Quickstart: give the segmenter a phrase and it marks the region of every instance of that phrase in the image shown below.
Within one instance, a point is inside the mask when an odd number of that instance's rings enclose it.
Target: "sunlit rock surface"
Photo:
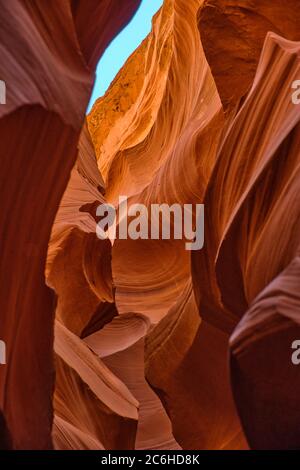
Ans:
[[[130,19],[140,2],[136,0],[106,0],[100,3],[96,0],[80,1],[37,1],[1,0],[0,7],[1,78],[7,85],[7,105],[0,105],[1,171],[0,198],[1,203],[0,266],[1,291],[0,300],[0,326],[1,338],[7,344],[7,365],[0,368],[0,380],[1,436],[9,434],[12,448],[27,448],[46,449],[52,447],[51,431],[53,418],[53,391],[55,379],[55,369],[53,351],[53,340],[55,305],[55,295],[45,284],[45,264],[51,228],[62,196],[70,177],[70,172],[76,159],[78,142],[94,80],[94,68],[101,54],[113,37]]]
[[[7,366],[0,366],[0,448],[50,449],[280,449],[299,448],[298,424],[300,419],[299,372],[291,360],[293,340],[300,339],[299,315],[300,155],[300,108],[292,103],[292,83],[300,78],[300,11],[297,1],[166,0],[154,19],[151,33],[127,61],[104,96],[97,100],[86,120],[85,112],[91,91],[96,63],[112,38],[133,15],[140,2],[108,0],[100,3],[95,0],[45,3],[1,2],[0,18],[6,26],[0,30],[0,41],[7,58],[0,67],[3,79],[9,84],[8,105],[0,108],[1,156],[1,260],[0,333],[8,348]],[[98,240],[96,207],[107,201],[116,207],[121,195],[126,195],[130,204],[205,204],[205,242],[203,250],[187,252],[184,240]],[[51,24],[51,35],[44,25]]]

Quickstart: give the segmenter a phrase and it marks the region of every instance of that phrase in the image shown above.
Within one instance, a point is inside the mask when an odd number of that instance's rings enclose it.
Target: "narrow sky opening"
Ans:
[[[98,64],[96,72],[97,76],[93,91],[88,108],[88,113],[91,109],[93,104],[99,97],[103,96],[112,81],[133,51],[136,49],[151,30],[151,22],[153,16],[163,4],[163,0],[142,0],[140,7],[130,22],[111,43],[103,55]]]

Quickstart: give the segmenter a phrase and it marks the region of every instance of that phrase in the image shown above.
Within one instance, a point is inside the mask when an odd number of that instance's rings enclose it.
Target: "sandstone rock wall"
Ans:
[[[298,429],[300,404],[298,399],[299,371],[291,362],[291,343],[299,337],[299,230],[300,108],[292,103],[292,83],[300,77],[300,11],[297,0],[254,1],[250,0],[166,0],[153,19],[152,31],[126,62],[103,97],[99,98],[85,120],[85,111],[91,91],[96,63],[112,38],[131,17],[140,1],[95,0],[64,2],[17,2],[2,2],[0,40],[6,61],[0,70],[9,87],[7,107],[0,107],[1,159],[1,193],[0,332],[8,347],[8,364],[0,369],[1,447],[50,449],[287,449],[300,447]],[[96,235],[96,208],[103,202],[117,206],[121,195],[127,195],[129,204],[205,204],[205,245],[201,251],[190,252],[185,249],[185,240],[99,240]]]

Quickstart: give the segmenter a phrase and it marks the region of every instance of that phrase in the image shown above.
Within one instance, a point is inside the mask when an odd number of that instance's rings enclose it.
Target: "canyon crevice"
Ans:
[[[298,396],[299,371],[291,361],[291,343],[300,336],[299,298],[300,172],[300,107],[292,104],[292,83],[300,78],[300,11],[297,1],[166,0],[153,18],[152,31],[121,68],[104,96],[96,100],[90,113],[85,115],[94,82],[95,66],[112,39],[130,20],[140,4],[139,0],[24,2],[0,2],[0,41],[3,53],[1,76],[9,86],[7,106],[0,106],[1,162],[1,192],[0,332],[7,345],[7,364],[0,367],[0,447],[19,449],[299,449],[300,404]],[[97,237],[97,206],[108,203],[117,207],[120,195],[128,196],[128,205],[177,204],[205,204],[205,244],[200,251],[186,251],[185,240],[126,239],[102,240]]]

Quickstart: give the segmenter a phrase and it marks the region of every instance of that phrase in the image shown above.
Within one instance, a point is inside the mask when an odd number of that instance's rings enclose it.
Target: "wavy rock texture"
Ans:
[[[3,139],[1,185],[1,290],[1,333],[8,346],[8,365],[0,369],[0,443],[2,448],[111,449],[234,449],[299,448],[299,373],[291,361],[291,343],[299,337],[299,180],[300,108],[292,104],[292,82],[300,78],[299,14],[298,1],[206,0],[165,0],[162,9],[154,16],[152,31],[125,64],[104,96],[97,100],[85,122],[84,114],[93,81],[93,69],[109,41],[132,16],[140,1],[104,1],[40,2],[12,2],[3,4],[0,36],[9,66],[2,77],[11,85],[7,107],[0,107],[0,132]],[[96,235],[97,206],[107,201],[117,207],[120,195],[127,195],[129,204],[205,204],[205,247],[200,251],[190,252],[185,249],[185,240],[99,240]],[[44,284],[45,263],[47,284],[57,293],[56,316],[53,292]],[[10,137],[19,134],[21,142]]]
[[[155,202],[206,202],[206,244],[204,250],[192,254],[191,261],[180,242],[130,241],[116,240],[112,250],[112,274],[115,287],[115,301],[119,313],[139,312],[148,317],[155,326],[146,337],[146,377],[168,412],[176,441],[185,448],[243,448],[247,446],[234,410],[227,361],[229,336],[254,299],[293,259],[298,238],[296,227],[298,216],[292,189],[286,194],[292,183],[297,184],[294,174],[297,163],[297,140],[294,129],[300,112],[291,103],[291,85],[298,73],[297,43],[286,41],[277,34],[298,40],[299,11],[294,2],[266,4],[243,1],[189,2],[188,9],[180,0],[166,3],[155,20],[152,33],[125,65],[104,97],[96,103],[88,120],[100,171],[105,179],[107,199],[114,204],[120,194],[131,195],[131,201],[149,204]],[[295,445],[285,434],[292,435],[282,404],[273,409],[279,398],[276,394],[268,416],[282,415],[282,427],[276,432],[267,417],[260,426],[262,410],[266,410],[265,401],[248,390],[246,380],[256,383],[254,365],[250,370],[238,369],[239,362],[231,371],[234,396],[248,443],[255,448]],[[153,51],[160,51],[151,45],[163,33],[166,41],[168,23],[172,23],[170,40],[171,54],[165,46],[166,70],[152,66]],[[285,235],[278,235],[278,222],[285,216]],[[204,55],[196,27],[197,20],[204,49]],[[240,360],[234,349],[232,363]],[[271,245],[272,249],[271,264],[268,260]],[[154,82],[158,90],[153,97]]]
[[[300,15],[298,0],[275,0],[271,2],[264,0],[257,1],[249,0],[205,0],[198,14],[199,27],[202,43],[216,83],[225,111],[240,103],[249,91],[252,85],[267,32],[271,31],[293,41],[298,41],[300,37],[299,29]]]
[[[197,301],[205,321],[229,335],[251,305],[245,318],[252,318],[252,310],[259,313],[259,326],[249,323],[252,338],[243,349],[243,338],[237,350],[235,340],[231,343],[232,385],[240,416],[249,444],[254,448],[294,448],[300,446],[295,434],[293,389],[297,386],[298,374],[291,362],[291,341],[288,345],[287,332],[278,333],[285,316],[280,289],[285,290],[285,277],[282,273],[299,253],[299,206],[298,202],[299,130],[299,109],[291,101],[291,85],[299,76],[299,42],[291,42],[273,33],[268,33],[264,42],[253,83],[239,111],[231,121],[228,130],[220,148],[217,162],[205,195],[206,213],[206,252],[193,254],[193,278]],[[298,12],[294,1],[283,6],[276,1],[272,19],[277,28],[295,39]],[[275,293],[270,303],[278,314],[270,320],[268,328],[265,321],[266,303],[256,303],[255,298],[265,291],[276,277],[279,291]],[[256,27],[262,28],[266,23],[265,11],[263,2],[257,9]],[[283,365],[272,372],[271,363],[276,361],[269,348],[273,346],[276,358]],[[299,331],[295,322],[290,337],[297,338]],[[257,338],[258,328],[267,331],[263,337]],[[239,325],[233,337],[238,338],[243,327]],[[292,299],[296,294],[296,288],[293,294],[291,289],[286,295]],[[230,57],[232,45],[228,42],[226,51]],[[249,9],[249,28],[253,17]],[[226,16],[231,24],[231,9]],[[298,304],[292,301],[296,313]],[[251,363],[245,360],[251,353]],[[201,35],[211,34],[204,29]],[[233,31],[228,30],[228,39]],[[246,62],[247,52],[243,57]],[[208,59],[214,61],[208,54]]]
[[[118,196],[124,194],[131,196],[129,203],[181,203],[202,202],[207,184],[215,161],[224,121],[221,103],[201,45],[197,23],[197,14],[201,1],[191,1],[188,6],[182,1],[167,1],[154,21],[152,33],[125,65],[104,97],[96,103],[88,120],[89,128],[94,143],[99,168],[106,184],[106,198],[115,204]],[[200,320],[191,285],[190,253],[185,250],[184,241],[116,240],[112,250],[112,274],[115,287],[115,303],[121,316],[130,312],[143,313],[155,327],[146,338],[145,358],[147,379],[162,401],[171,420],[175,439],[183,448],[224,448],[236,440],[237,447],[244,446],[228,383],[225,389],[226,337],[218,352],[210,357],[215,369],[212,369],[202,352],[211,342],[213,332],[199,328]],[[203,385],[201,376],[207,374],[207,385]],[[131,83],[128,77],[133,73],[135,78]],[[159,92],[153,94],[154,84]],[[188,38],[188,42],[182,41],[182,37]]]
[[[0,37],[2,55],[1,66],[1,78],[7,85],[7,104],[0,107],[1,161],[1,231],[0,240],[2,257],[0,266],[1,292],[0,300],[1,322],[0,327],[1,337],[7,344],[7,366],[0,369],[0,405],[13,448],[30,448],[45,449],[51,447],[52,403],[54,380],[53,341],[53,327],[55,307],[55,296],[45,284],[44,273],[48,242],[54,218],[77,154],[77,145],[94,78],[93,69],[101,53],[115,34],[130,18],[139,4],[139,0],[98,2],[91,0],[84,2],[55,0],[50,2],[10,0],[1,2],[0,15],[1,28]]]

